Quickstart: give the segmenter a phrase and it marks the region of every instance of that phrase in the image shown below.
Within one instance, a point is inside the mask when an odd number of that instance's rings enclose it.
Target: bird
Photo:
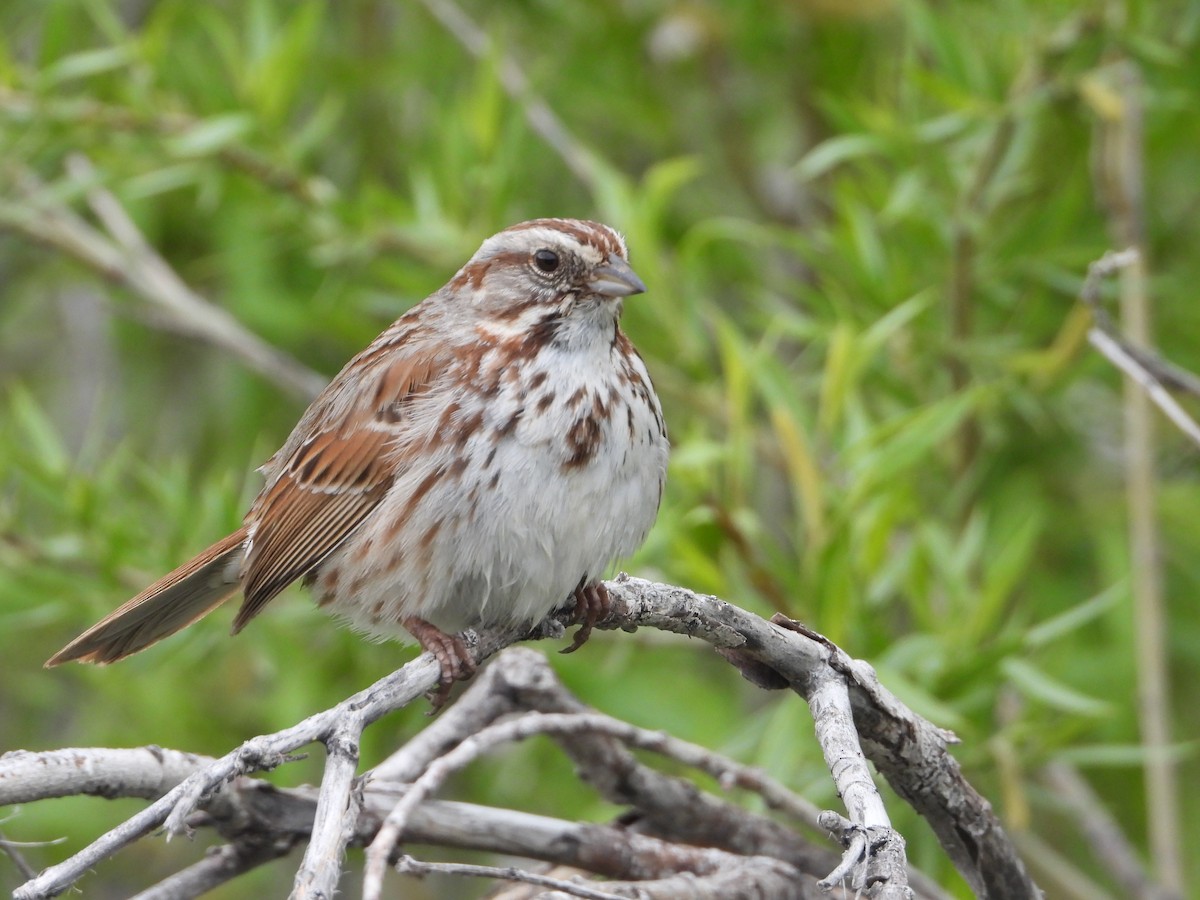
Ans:
[[[287,586],[299,580],[310,586],[319,606],[373,638],[414,640],[437,659],[442,690],[476,670],[461,631],[491,626],[531,626],[571,601],[580,628],[567,652],[578,649],[612,604],[601,579],[612,563],[631,554],[646,540],[662,501],[670,449],[663,413],[644,362],[620,326],[624,300],[647,289],[630,264],[625,239],[617,230],[597,222],[546,217],[516,224],[490,237],[445,285],[409,310],[345,365],[307,409],[281,448],[259,469],[265,481],[239,528],[157,581],[56,652],[46,666],[72,661],[106,664],[125,658],[196,622],[239,593],[244,597],[231,629],[235,635]]]

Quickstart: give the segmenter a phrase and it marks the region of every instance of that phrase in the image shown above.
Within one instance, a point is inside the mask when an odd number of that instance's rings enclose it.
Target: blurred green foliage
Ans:
[[[961,734],[958,759],[1012,828],[1115,891],[1036,776],[1047,760],[1074,760],[1144,850],[1118,377],[1088,350],[1076,297],[1086,266],[1111,244],[1093,173],[1098,126],[1124,114],[1113,67],[1132,63],[1144,79],[1146,225],[1158,335],[1166,356],[1200,371],[1200,307],[1187,298],[1200,279],[1200,6],[1187,2],[1028,0],[980,3],[791,0],[465,4],[491,42],[475,60],[423,3],[134,0],[7,0],[0,10],[0,432],[0,749],[152,743],[213,754],[328,705],[395,667],[409,652],[364,642],[330,624],[295,590],[233,641],[225,614],[114,668],[41,669],[41,662],[85,625],[234,526],[259,483],[252,471],[284,438],[304,404],[215,348],[164,329],[150,306],[17,228],[30,178],[86,216],[81,185],[65,173],[69,154],[85,154],[155,247],[191,286],[273,344],[329,375],[397,315],[443,282],[490,232],[533,215],[591,216],[623,228],[650,293],[627,304],[626,327],[647,359],[667,412],[675,451],[659,526],[628,569],[716,594],[768,616],[777,609],[807,622],[877,668],[883,681],[917,710]],[[836,804],[801,701],[754,691],[703,647],[644,634],[599,637],[555,667],[589,704],[760,764],[821,804]],[[1200,842],[1200,712],[1183,688],[1200,680],[1196,449],[1163,427],[1160,504],[1186,845]],[[608,816],[548,745],[532,744],[464,774],[455,795],[569,816]],[[17,840],[67,839],[25,854],[39,867],[66,856],[132,807],[81,798],[10,811],[3,831]],[[195,858],[197,847],[150,840],[88,878],[88,897],[123,896]],[[541,139],[503,83],[506,60],[517,61],[534,91],[587,152],[570,162]],[[927,829],[894,798],[890,806],[914,861],[959,894],[968,895]],[[362,752],[367,765],[424,723],[418,708],[371,728]],[[228,886],[219,897],[281,896],[292,877],[285,861]],[[274,773],[282,783],[320,778],[313,760]],[[415,884],[411,897],[474,888]],[[0,857],[0,886],[22,880]]]

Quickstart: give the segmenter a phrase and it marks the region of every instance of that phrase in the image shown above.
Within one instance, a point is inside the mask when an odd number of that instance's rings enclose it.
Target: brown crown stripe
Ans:
[[[517,232],[542,228],[547,228],[572,237],[580,243],[595,246],[606,254],[615,253],[622,257],[626,255],[622,242],[614,230],[603,224],[584,220],[572,220],[548,218],[529,221],[506,229],[507,232]]]

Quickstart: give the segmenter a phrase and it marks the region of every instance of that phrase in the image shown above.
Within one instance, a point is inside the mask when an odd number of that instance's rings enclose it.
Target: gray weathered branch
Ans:
[[[166,789],[151,805],[64,862],[49,868],[20,887],[15,896],[24,900],[54,896],[69,887],[93,865],[161,825],[174,835],[198,824],[214,824],[230,842],[229,857],[249,864],[287,849],[290,834],[311,838],[293,896],[332,896],[347,844],[369,842],[399,798],[393,781],[419,782],[438,760],[445,760],[477,727],[550,732],[606,797],[634,805],[650,833],[623,839],[659,841],[660,855],[691,828],[690,838],[720,831],[719,821],[735,822],[723,840],[697,841],[726,854],[767,856],[807,887],[815,886],[814,872],[845,874],[870,897],[904,896],[908,890],[902,839],[893,831],[862,754],[866,754],[899,794],[928,819],[956,864],[980,897],[1039,897],[989,805],[968,784],[945,747],[956,739],[908,710],[878,683],[869,665],[853,659],[819,635],[785,619],[769,622],[716,598],[623,575],[608,584],[614,607],[601,628],[653,627],[706,640],[757,681],[792,687],[813,705],[817,735],[847,807],[848,825],[832,829],[847,852],[840,867],[834,855],[806,847],[795,831],[698,791],[683,780],[659,774],[633,759],[623,744],[646,745],[646,733],[595,714],[553,686],[548,667],[529,666],[530,651],[506,653],[504,671],[526,665],[509,711],[523,714],[506,727],[483,713],[489,672],[464,694],[461,711],[455,707],[363,780],[356,778],[358,736],[379,717],[410,702],[436,686],[439,669],[427,653],[344,702],[276,734],[254,738],[220,759],[188,768],[196,759],[161,751],[135,751],[154,771],[139,789],[145,797]],[[326,776],[307,819],[292,808],[288,815],[232,813],[231,798],[243,793],[241,776],[285,763],[293,752],[311,742],[323,742],[329,751]],[[756,790],[801,823],[812,824],[814,809],[764,776],[695,748],[700,754],[688,762],[723,773],[722,786]],[[479,662],[519,639],[562,635],[565,612],[542,623],[535,635],[496,630],[468,636]],[[526,847],[523,855],[573,865],[617,879],[652,880],[676,876],[662,870],[630,874],[604,870],[594,858],[567,860]],[[29,757],[10,754],[0,760],[0,805],[20,766],[28,766]],[[406,836],[418,833],[434,804],[426,801],[401,823]],[[257,822],[263,837],[275,827],[274,843],[246,844],[247,822]],[[294,795],[271,789],[248,795],[274,803]],[[198,874],[211,880],[230,870],[213,863]],[[665,736],[652,735],[659,748],[688,746]],[[168,789],[163,771],[172,766],[183,780]],[[938,896],[937,888],[913,879],[922,895]],[[577,723],[546,729],[551,721]],[[672,823],[668,810],[679,800]]]

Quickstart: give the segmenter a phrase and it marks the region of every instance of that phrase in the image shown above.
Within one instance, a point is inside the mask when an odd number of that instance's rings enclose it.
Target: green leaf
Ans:
[[[37,468],[42,472],[58,477],[64,476],[70,466],[70,458],[59,433],[28,391],[20,387],[13,387],[9,393],[9,406],[16,432],[24,446],[22,455],[25,459],[36,461]]]
[[[1025,645],[1031,649],[1040,648],[1070,635],[1101,617],[1122,601],[1127,599],[1129,588],[1127,583],[1122,582],[1113,585],[1104,591],[1033,627],[1025,635]]]
[[[40,80],[45,87],[59,86],[71,81],[88,78],[101,74],[125,68],[135,59],[128,45],[116,45],[78,52],[62,58],[42,71]]]
[[[1049,707],[1064,712],[1090,717],[1100,717],[1112,713],[1112,704],[1089,696],[1066,685],[1027,661],[1010,657],[1002,662],[1001,669],[1005,675],[1022,694]]]
[[[897,477],[943,446],[947,439],[977,407],[985,391],[973,390],[948,397],[913,411],[896,416],[874,432],[867,441],[869,448],[856,459],[854,467],[858,480],[853,487],[853,493],[856,498],[866,494],[880,484]]]
[[[166,144],[173,156],[193,157],[210,155],[234,143],[250,132],[254,126],[254,120],[248,113],[229,113],[197,122],[181,133],[169,139]]]
[[[879,138],[865,134],[851,134],[834,137],[819,143],[805,154],[795,166],[794,171],[802,180],[811,180],[819,177],[848,161],[881,153],[883,145]]]

